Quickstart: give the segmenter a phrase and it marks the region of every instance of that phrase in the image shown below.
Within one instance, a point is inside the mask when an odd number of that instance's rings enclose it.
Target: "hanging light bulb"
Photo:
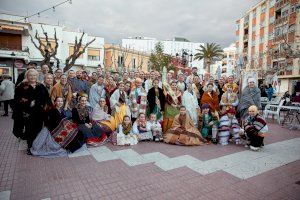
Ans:
[[[40,13],[37,13],[38,17],[40,17]]]
[[[53,5],[53,12],[55,12],[55,7]]]
[[[24,21],[27,22],[27,17],[26,18],[25,16]]]

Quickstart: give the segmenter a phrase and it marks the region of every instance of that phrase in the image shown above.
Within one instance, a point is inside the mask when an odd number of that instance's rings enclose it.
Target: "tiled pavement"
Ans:
[[[249,152],[240,146],[230,145],[225,147],[218,145],[210,145],[198,147],[190,147],[176,146],[159,143],[141,143],[132,147],[123,147],[113,146],[109,144],[105,147],[96,148],[81,152],[82,155],[76,154],[64,158],[48,159],[27,156],[18,140],[11,134],[12,122],[9,118],[0,118],[0,200],[5,199],[52,199],[166,199],[273,199],[300,199],[300,144],[300,132],[284,129],[277,125],[270,125],[271,133],[266,139],[266,146],[262,152]],[[219,166],[220,170],[215,166]]]

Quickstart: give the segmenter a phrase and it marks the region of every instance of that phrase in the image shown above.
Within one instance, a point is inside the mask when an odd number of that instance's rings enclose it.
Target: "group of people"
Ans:
[[[115,145],[134,145],[144,141],[152,141],[178,145],[202,145],[211,143],[225,145],[232,142],[238,145],[242,144],[254,150],[259,150],[263,145],[264,135],[268,130],[265,120],[259,115],[261,92],[253,78],[248,78],[248,85],[241,91],[240,85],[235,81],[234,76],[224,77],[216,81],[209,73],[204,74],[203,78],[197,74],[197,68],[193,68],[191,74],[175,73],[171,71],[162,73],[155,71],[148,72],[136,71],[125,72],[121,74],[105,71],[99,66],[96,72],[90,74],[80,69],[76,71],[72,69],[65,73],[60,68],[51,73],[48,65],[42,65],[39,72],[35,63],[30,63],[26,71],[19,75],[15,88],[13,110],[13,117],[14,123],[13,132],[16,137],[27,140],[28,149],[26,153],[38,156],[53,157],[66,155],[79,149],[85,144],[89,146],[98,146],[110,141]]]

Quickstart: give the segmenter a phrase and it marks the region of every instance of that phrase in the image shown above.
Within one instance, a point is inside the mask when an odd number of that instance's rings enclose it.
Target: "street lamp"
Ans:
[[[192,68],[193,55],[191,52],[190,57],[190,67]]]
[[[15,83],[15,58],[16,54],[13,52],[10,54],[13,58],[13,64],[12,65],[13,73],[12,80],[13,78],[13,83]]]

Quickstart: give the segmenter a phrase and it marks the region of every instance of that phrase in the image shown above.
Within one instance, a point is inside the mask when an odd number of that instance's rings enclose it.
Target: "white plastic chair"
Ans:
[[[282,105],[283,107],[284,100],[280,100],[279,104],[278,105],[274,104],[270,104],[266,105],[266,106],[263,113],[264,113],[264,117],[266,120],[269,116],[270,114],[272,117],[273,120],[274,118],[274,116],[277,120],[278,124],[280,124],[280,112]]]

